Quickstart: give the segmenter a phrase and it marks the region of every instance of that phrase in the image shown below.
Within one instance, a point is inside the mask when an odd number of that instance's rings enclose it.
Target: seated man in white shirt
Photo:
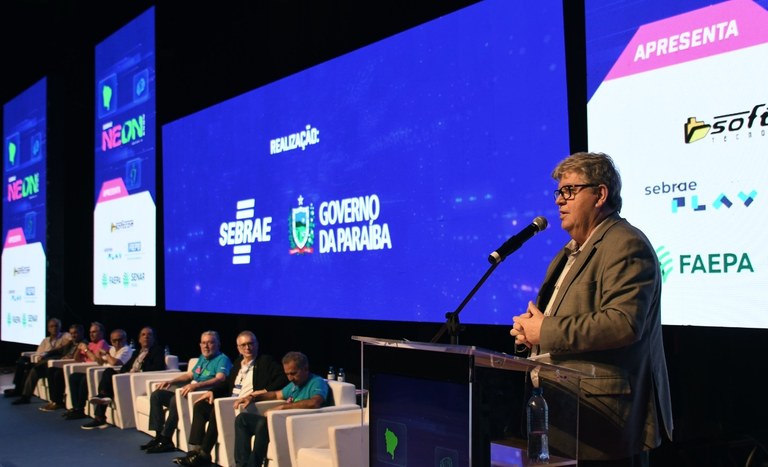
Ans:
[[[103,350],[99,350],[95,353],[88,349],[90,359],[101,365],[108,366],[122,365],[132,357],[133,349],[127,343],[127,333],[122,329],[114,329],[110,335],[110,347],[108,351]],[[87,417],[84,412],[84,408],[88,398],[87,376],[86,373],[74,372],[69,377],[69,386],[71,393],[72,408],[66,411],[63,416],[67,420],[83,419]]]

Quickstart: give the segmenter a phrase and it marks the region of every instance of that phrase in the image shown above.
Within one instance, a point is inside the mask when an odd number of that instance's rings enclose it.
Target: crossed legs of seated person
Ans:
[[[237,467],[259,467],[267,464],[266,454],[269,441],[269,437],[267,425],[267,419],[262,415],[252,413],[242,412],[235,418],[235,462]],[[255,439],[252,446],[250,441],[253,435]]]
[[[174,458],[173,462],[180,465],[193,466],[209,466],[212,462],[211,453],[217,441],[218,435],[218,430],[215,417],[214,406],[207,401],[202,399],[194,404],[193,415],[188,442],[189,446],[189,450],[185,456]]]
[[[81,428],[86,430],[107,428],[108,426],[106,419],[106,415],[107,409],[112,402],[114,395],[112,376],[117,373],[113,368],[107,368],[103,373],[98,386],[98,394],[88,402],[93,404],[92,410],[93,420],[82,425]]]
[[[156,437],[140,447],[148,453],[154,453],[171,452],[175,450],[175,446],[172,440],[173,434],[177,427],[179,418],[176,403],[174,389],[169,390],[159,389],[152,392],[150,400],[149,429],[156,431]],[[164,408],[167,407],[167,417],[164,416]]]

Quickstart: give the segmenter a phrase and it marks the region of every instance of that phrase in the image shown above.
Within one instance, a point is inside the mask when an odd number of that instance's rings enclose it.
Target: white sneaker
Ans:
[[[97,396],[97,397],[90,398],[89,403],[97,405],[110,405],[112,402],[112,398],[105,396],[100,396],[102,397]]]

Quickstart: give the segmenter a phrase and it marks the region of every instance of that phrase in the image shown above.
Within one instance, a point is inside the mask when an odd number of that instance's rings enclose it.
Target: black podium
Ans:
[[[563,384],[578,387],[578,380],[587,374],[567,368],[476,347],[353,336],[352,340],[360,341],[363,389],[367,390],[369,401],[369,466],[433,466],[437,467],[518,466],[528,465],[525,454],[524,428],[525,378],[531,371],[549,385]],[[578,395],[548,400],[551,415],[559,421],[556,431],[566,433],[565,438],[578,440]],[[553,457],[549,465],[575,465],[577,443],[568,443],[562,450],[553,445]]]

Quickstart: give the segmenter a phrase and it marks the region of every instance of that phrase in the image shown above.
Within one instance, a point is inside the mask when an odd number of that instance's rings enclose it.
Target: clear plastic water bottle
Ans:
[[[528,460],[534,464],[548,464],[550,458],[548,444],[548,406],[543,396],[541,388],[533,388],[532,394],[527,403],[526,409],[527,421],[527,435],[528,439],[527,446]]]
[[[345,382],[345,373],[344,369],[340,367],[338,371],[337,377],[337,381],[341,382]]]
[[[131,339],[129,345],[130,348],[134,350],[136,349],[135,343],[134,339]]]
[[[165,356],[171,355],[170,354],[170,349],[168,345],[166,345],[164,349],[164,352]]]
[[[336,379],[336,376],[335,371],[333,366],[330,366],[327,373],[327,380],[332,380]]]

